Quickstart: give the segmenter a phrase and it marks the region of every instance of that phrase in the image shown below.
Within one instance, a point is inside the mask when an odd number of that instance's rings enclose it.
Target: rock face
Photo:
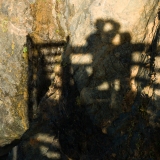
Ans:
[[[32,31],[32,18],[30,14],[29,2],[17,0],[11,1],[2,0],[0,3],[0,38],[1,36],[0,43],[0,48],[1,52],[0,57],[0,147],[10,144],[13,141],[20,138],[24,132],[28,129],[28,116],[27,112],[28,104],[28,92],[27,87],[28,76],[27,78],[28,70],[27,61],[23,57],[23,49],[26,42],[26,35]],[[5,154],[2,148],[2,153],[0,148],[0,155]]]
[[[63,49],[61,49],[64,44],[65,32],[59,23],[60,15],[63,5],[57,1],[46,0],[48,1],[41,0],[37,2],[33,0],[14,0],[12,1],[1,1],[0,4],[0,36],[1,34],[0,47],[1,51],[0,58],[0,70],[1,74],[0,79],[0,146],[0,156],[7,153],[15,144],[15,140],[20,139],[29,126],[29,120],[32,120],[36,117],[38,105],[50,85],[55,73],[60,71],[59,66],[61,62],[61,53]],[[57,66],[52,72],[52,62],[57,58]],[[54,55],[57,54],[54,60],[52,55]],[[60,43],[56,43],[57,41],[61,41]],[[46,64],[46,67],[42,66]],[[54,78],[58,80],[58,77]],[[9,145],[13,142],[13,145]]]
[[[0,155],[6,154],[13,145],[8,145],[19,139],[29,126],[29,130],[23,135],[22,140],[10,153],[7,160],[15,159],[15,156],[18,160],[43,159],[114,159],[118,160],[123,159],[156,159],[160,156],[158,152],[160,141],[158,137],[159,129],[159,58],[160,51],[159,45],[159,21],[160,17],[158,11],[159,0],[136,0],[132,1],[128,0],[115,1],[109,0],[37,0],[15,0],[11,1],[7,0],[0,2],[1,8],[0,18],[1,28],[0,32],[1,36],[0,45],[2,54],[0,54],[0,96],[0,148],[1,146]]]

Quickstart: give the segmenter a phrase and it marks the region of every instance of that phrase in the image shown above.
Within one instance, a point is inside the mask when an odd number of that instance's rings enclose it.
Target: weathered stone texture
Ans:
[[[60,110],[58,106],[61,98],[62,90],[62,56],[64,41],[66,35],[67,29],[65,25],[65,20],[62,14],[64,7],[62,1],[54,0],[38,0],[36,1],[28,0],[15,3],[22,4],[21,7],[17,5],[17,13],[20,9],[19,17],[25,22],[20,25],[17,21],[13,24],[17,26],[12,29],[6,31],[7,33],[11,30],[15,35],[14,41],[20,37],[22,40],[17,42],[18,46],[14,44],[14,48],[19,47],[17,50],[16,56],[18,60],[19,68],[15,71],[19,73],[20,78],[16,82],[20,88],[15,91],[20,92],[18,95],[19,97],[13,100],[12,104],[17,104],[18,109],[12,105],[11,107],[16,114],[23,112],[26,119],[22,118],[22,119],[27,126],[27,121],[29,118],[32,122],[36,118],[38,113],[37,110],[40,109],[40,115],[38,123],[38,128],[32,126],[33,123],[30,124],[30,130],[24,135],[27,135],[27,139],[23,140],[22,145],[19,145],[20,152],[19,157],[21,159],[39,159],[43,157],[50,158],[55,158],[59,159],[66,155],[59,156],[62,154],[55,151],[60,149],[58,137],[54,141],[52,136],[55,135],[52,122],[58,119],[62,118],[59,116]],[[3,136],[4,145],[9,143],[16,138],[18,139],[20,138],[27,128],[24,129],[22,123],[18,126],[23,129],[17,137],[15,137],[6,143]],[[10,145],[7,150],[4,146],[1,151],[2,154],[6,154],[13,145]],[[23,53],[23,46],[25,42],[28,49],[28,53]],[[9,137],[11,137],[11,133],[15,133],[16,127],[12,121],[12,125],[14,130],[10,133]],[[12,159],[16,153],[14,148],[12,153],[8,157]],[[13,122],[21,116],[17,115],[17,116],[13,115]],[[24,93],[24,98],[22,98],[20,93],[24,91],[28,91]],[[21,11],[23,11],[25,14],[22,19]],[[24,112],[28,107],[28,115]],[[25,155],[27,154],[26,150],[30,151],[30,155]],[[38,135],[42,136],[42,139],[37,138]],[[11,6],[14,5],[15,1],[12,1]],[[17,120],[17,124],[21,122],[21,120]],[[9,126],[5,122],[4,126]],[[2,110],[5,114],[6,109]],[[21,79],[24,78],[24,83]],[[22,86],[19,85],[19,81]],[[40,104],[38,108],[38,103]],[[22,111],[19,109],[22,108]],[[62,20],[60,23],[60,19]],[[20,27],[22,27],[22,31]],[[28,139],[28,135],[30,136]],[[53,140],[53,144],[51,141]],[[20,32],[13,32],[18,31]]]
[[[41,1],[36,1],[36,2],[31,4],[31,7],[32,15],[34,18],[33,28],[33,32],[31,35],[36,44],[39,43],[53,42],[60,41],[64,38],[67,31],[65,25],[64,26],[65,20],[62,14],[63,9],[64,10],[62,1],[52,0],[39,0]],[[61,18],[61,22],[60,24],[60,20]],[[62,25],[63,27],[63,28],[61,27]]]
[[[159,71],[159,34],[157,29],[159,26],[159,20],[157,16],[159,0],[63,0],[2,0],[0,3],[1,8],[0,19],[0,48],[1,52],[0,57],[0,147],[10,144],[14,139],[19,139],[28,127],[28,117],[32,120],[31,127],[24,136],[19,146],[18,157],[20,159],[91,159],[146,159],[158,157],[157,149],[160,141],[157,137],[159,131],[154,129],[154,127],[159,127],[159,106],[160,102],[159,97],[159,82],[160,78]],[[23,54],[23,48],[26,41],[26,34],[31,40],[27,41],[28,55]],[[27,103],[31,101],[28,109],[32,109],[32,115],[27,115]],[[64,39],[68,39],[68,45],[63,45],[65,52],[59,42],[67,42]],[[7,159],[13,159],[14,149]],[[33,119],[38,115],[38,119]]]
[[[27,130],[28,126],[27,103],[28,95],[27,87],[28,76],[27,78],[28,71],[28,67],[26,62],[23,58],[23,48],[26,41],[26,35],[32,31],[32,18],[30,14],[30,4],[26,1],[17,0],[11,1],[2,0],[0,3],[0,12],[1,10],[0,17],[0,48],[1,52],[0,57],[0,147],[2,147],[16,139],[20,139],[23,133]],[[0,155],[5,154],[0,151]]]

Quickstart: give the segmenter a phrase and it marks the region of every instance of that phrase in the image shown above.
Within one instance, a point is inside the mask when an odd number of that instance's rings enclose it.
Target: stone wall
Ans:
[[[64,159],[133,159],[146,159],[151,156],[155,158],[158,154],[157,150],[160,140],[152,137],[157,137],[159,124],[159,56],[160,52],[159,43],[159,19],[158,12],[159,0],[136,0],[132,1],[128,0],[115,1],[111,0],[57,0],[1,0],[0,5],[0,51],[1,49],[0,59],[0,156],[7,153],[16,143],[15,140],[20,139],[23,134],[22,142],[17,146],[18,150],[10,153],[8,159],[12,159],[15,154],[21,159],[47,159],[51,158]],[[29,128],[25,135],[24,133]]]
[[[59,71],[59,66],[61,63],[61,54],[62,46],[64,45],[65,35],[67,31],[61,27],[59,20],[61,18],[64,22],[61,24],[64,26],[65,21],[61,14],[64,6],[62,2],[54,0],[42,0],[38,1],[32,0],[11,0],[3,1],[0,2],[0,36],[1,34],[0,47],[1,51],[0,58],[0,98],[0,156],[7,153],[12,148],[31,125],[30,122],[37,117],[38,111],[38,105],[42,98],[48,90],[53,78],[58,79],[58,77],[54,77],[55,73]],[[53,67],[53,63],[57,60],[57,67]]]
[[[28,78],[27,79],[28,70],[27,62],[23,54],[24,45],[26,42],[26,35],[32,31],[32,27],[33,19],[30,14],[29,2],[25,1],[17,0],[12,1],[8,0],[2,0],[0,3],[0,38],[1,36],[0,43],[0,48],[1,52],[0,57],[0,147],[4,146],[11,143],[14,139],[19,139],[22,135],[28,128],[28,114],[27,116],[28,96],[27,84]],[[4,152],[0,153],[0,155],[5,153]]]

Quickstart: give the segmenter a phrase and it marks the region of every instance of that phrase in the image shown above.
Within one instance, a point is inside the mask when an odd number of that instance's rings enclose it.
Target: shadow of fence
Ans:
[[[72,46],[69,40],[67,42],[47,43],[38,44],[34,43],[31,37],[27,37],[29,77],[28,82],[29,101],[28,102],[29,109],[28,116],[31,123],[30,128],[23,137],[22,141],[18,147],[18,155],[17,160],[42,159],[89,159],[132,159],[136,158],[143,159],[150,157],[154,159],[159,156],[157,150],[160,140],[157,138],[158,144],[153,137],[158,136],[158,131],[150,123],[151,115],[146,111],[150,108],[154,111],[154,102],[158,101],[153,98],[154,94],[148,95],[142,90],[149,85],[149,88],[159,89],[155,81],[155,69],[154,64],[155,58],[159,53],[156,52],[159,28],[150,48],[146,50],[148,44],[140,43],[132,44],[130,33],[126,32],[120,32],[120,24],[113,20],[106,20],[98,19],[95,25],[97,29],[96,32],[90,35],[86,39],[87,45],[83,46]],[[104,32],[104,25],[110,25],[111,29]]]

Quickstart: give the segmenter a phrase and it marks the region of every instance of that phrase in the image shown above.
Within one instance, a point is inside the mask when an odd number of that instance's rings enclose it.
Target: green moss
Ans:
[[[23,53],[27,52],[28,50],[26,46],[23,48]]]
[[[28,50],[26,46],[23,48],[23,52],[22,56],[27,63],[28,61]]]

